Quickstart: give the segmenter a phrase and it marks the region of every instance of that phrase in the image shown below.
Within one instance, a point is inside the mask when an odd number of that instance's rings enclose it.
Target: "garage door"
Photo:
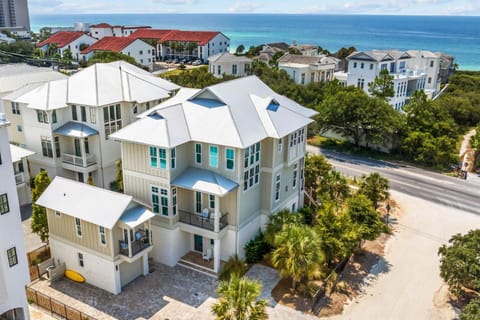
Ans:
[[[142,257],[134,262],[130,263],[127,262],[123,262],[120,266],[120,270],[121,286],[123,287],[144,273],[142,271],[143,268]]]

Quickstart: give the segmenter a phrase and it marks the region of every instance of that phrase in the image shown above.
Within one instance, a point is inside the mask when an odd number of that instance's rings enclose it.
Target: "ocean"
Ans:
[[[461,70],[480,70],[480,17],[450,16],[407,16],[355,15],[310,15],[266,14],[77,14],[63,15],[31,15],[32,30],[36,31],[45,26],[73,26],[74,22],[95,23],[105,22],[117,25],[149,25],[154,28],[192,30],[213,30],[222,32],[231,39],[231,49],[233,50],[242,43],[247,49],[249,46],[282,41],[290,44],[294,41],[299,44],[316,44],[335,53],[339,48],[354,46],[359,50],[386,49],[419,49],[444,52],[454,56]]]

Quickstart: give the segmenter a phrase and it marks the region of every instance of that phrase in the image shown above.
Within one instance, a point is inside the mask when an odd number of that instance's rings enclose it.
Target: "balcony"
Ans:
[[[15,177],[16,185],[19,185],[25,182],[25,176],[23,172],[17,172],[19,173],[15,173]]]
[[[95,155],[93,155],[87,154],[85,158],[81,156],[77,156],[69,154],[63,153],[62,156],[62,160],[64,163],[79,167],[81,167],[85,168],[96,164],[96,160]]]
[[[134,257],[137,254],[147,248],[150,247],[150,240],[148,235],[145,231],[141,230],[143,231],[138,231],[135,235],[135,240],[130,242],[131,250],[129,250],[129,245],[128,241],[119,240],[119,253],[130,258]]]
[[[204,229],[211,231],[215,231],[215,220],[212,213],[205,217],[200,214],[187,212],[188,211],[179,210],[179,221],[184,223]],[[221,230],[228,225],[228,213],[224,213],[226,214],[221,215],[219,221],[219,230]]]

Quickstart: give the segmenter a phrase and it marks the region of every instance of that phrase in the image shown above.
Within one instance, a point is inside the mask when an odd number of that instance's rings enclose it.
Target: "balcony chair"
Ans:
[[[205,252],[202,257],[204,259],[202,260],[210,261],[212,258],[212,248],[207,248]]]

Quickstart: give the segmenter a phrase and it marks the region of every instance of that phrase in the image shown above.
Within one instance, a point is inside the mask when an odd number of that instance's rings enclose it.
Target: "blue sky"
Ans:
[[[480,1],[476,0],[293,0],[264,0],[260,1],[210,0],[80,0],[29,0],[30,14],[101,13],[296,13],[341,14],[380,14],[413,15],[480,15]]]

